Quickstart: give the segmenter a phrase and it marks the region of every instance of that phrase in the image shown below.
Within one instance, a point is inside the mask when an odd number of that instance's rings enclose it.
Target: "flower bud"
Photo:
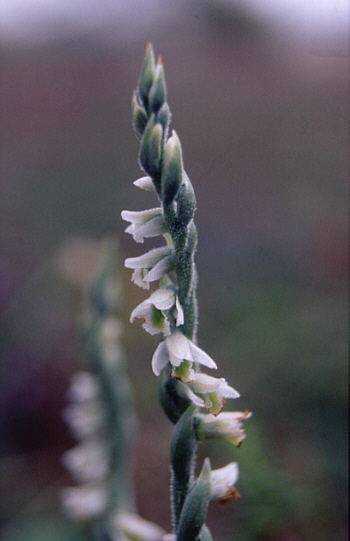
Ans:
[[[166,133],[171,120],[171,114],[169,106],[167,102],[164,102],[164,103],[157,113],[157,120],[163,127],[164,132]]]
[[[155,64],[154,53],[152,45],[149,43],[147,46],[144,60],[141,72],[139,83],[139,90],[140,96],[142,100],[146,110],[148,109],[148,97],[151,86],[152,86],[155,74]]]
[[[193,188],[191,183],[186,173],[184,173],[185,178],[186,182],[182,184],[179,190],[178,195],[177,203],[178,203],[177,209],[177,213],[180,226],[186,227],[192,219],[194,215],[196,207],[196,200]]]
[[[141,139],[143,133],[147,123],[148,117],[145,108],[139,104],[135,92],[132,99],[132,113],[133,125],[135,132],[139,139]]]
[[[183,168],[182,159],[182,153],[180,141],[175,131],[173,131],[173,135],[168,140],[164,147],[163,164],[161,181],[162,189],[162,200],[165,205],[172,203],[178,192],[182,181]]]
[[[158,176],[161,151],[161,146],[163,135],[163,129],[160,123],[155,123],[155,117],[152,115],[144,131],[141,142],[140,155],[140,162],[143,168],[152,178]]]
[[[156,69],[152,86],[149,92],[149,105],[150,109],[153,113],[157,113],[164,103],[166,99],[166,88],[164,74],[164,70],[161,61],[158,61]]]

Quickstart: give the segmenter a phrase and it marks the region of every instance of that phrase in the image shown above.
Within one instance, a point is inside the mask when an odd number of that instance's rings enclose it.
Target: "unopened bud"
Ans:
[[[164,71],[162,63],[158,61],[153,81],[152,86],[149,92],[149,104],[151,112],[157,113],[162,106],[166,99],[166,88],[164,75]]]
[[[163,165],[161,181],[162,185],[162,199],[164,204],[171,204],[178,192],[182,181],[183,168],[182,161],[182,153],[180,141],[175,131],[173,134],[168,140],[164,148]]]
[[[146,111],[144,107],[138,103],[137,95],[134,92],[132,102],[132,112],[133,126],[137,136],[141,138],[147,123],[148,118]]]
[[[144,131],[141,142],[140,155],[140,162],[143,168],[152,178],[158,176],[161,151],[161,146],[163,135],[163,128],[159,123],[155,124],[155,117],[152,115]]]
[[[153,48],[150,42],[147,46],[144,60],[141,72],[139,83],[139,89],[140,97],[146,109],[148,108],[148,104],[149,102],[148,97],[151,86],[152,86],[155,74],[155,61]]]
[[[194,215],[196,207],[196,200],[194,191],[191,183],[185,172],[184,174],[186,181],[187,182],[183,182],[179,190],[177,204],[178,202],[177,211],[179,222],[182,227],[186,227],[192,219]]]

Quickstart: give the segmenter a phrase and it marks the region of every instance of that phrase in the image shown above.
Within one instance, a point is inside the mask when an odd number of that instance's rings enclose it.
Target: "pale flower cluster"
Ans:
[[[163,333],[164,339],[158,346],[152,358],[152,369],[157,377],[169,362],[172,368],[173,377],[178,381],[178,392],[200,407],[205,407],[207,411],[215,415],[219,414],[226,400],[239,397],[239,393],[222,378],[215,378],[199,371],[199,365],[212,369],[218,369],[213,359],[178,329],[184,322],[184,312],[177,295],[177,287],[171,278],[171,273],[174,269],[174,247],[163,216],[161,207],[138,212],[128,211],[122,211],[122,218],[130,224],[125,231],[132,235],[135,241],[143,242],[144,238],[163,235],[167,243],[162,247],[153,249],[140,256],[126,259],[125,266],[134,270],[132,277],[133,282],[141,288],[149,289],[152,282],[160,281],[160,287],[153,292],[148,299],[144,301],[133,310],[130,319],[132,323],[137,318],[144,318],[143,328],[150,334]],[[154,190],[151,177],[142,177],[133,183],[142,189]],[[171,143],[172,135],[167,144],[169,149]],[[184,175],[184,182],[188,177]]]
[[[107,505],[107,493],[104,483],[109,471],[109,463],[104,422],[104,415],[99,398],[99,385],[96,377],[87,371],[80,371],[73,375],[68,395],[72,403],[67,406],[63,412],[63,416],[70,428],[73,435],[79,442],[74,448],[64,453],[61,461],[80,485],[63,489],[61,496],[63,506],[67,514],[75,519],[96,518],[103,514]]]

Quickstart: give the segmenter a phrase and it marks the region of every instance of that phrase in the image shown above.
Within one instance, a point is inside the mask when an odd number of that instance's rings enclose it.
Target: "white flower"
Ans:
[[[180,392],[196,404],[202,407],[206,407],[208,411],[214,415],[218,415],[221,411],[225,403],[225,398],[238,398],[240,395],[234,388],[228,385],[227,381],[223,378],[216,378],[200,372],[193,372],[193,378],[185,381],[179,381],[178,386]]]
[[[154,353],[152,360],[152,368],[155,375],[159,375],[169,361],[173,367],[179,367],[184,361],[201,364],[210,368],[216,369],[217,367],[213,359],[180,332],[175,332],[166,338],[165,341],[161,342]]]
[[[212,416],[214,415],[197,414],[196,417],[199,421],[196,431],[198,439],[222,438],[237,446],[240,446],[246,437],[245,431],[242,427],[242,421],[249,419],[253,414],[247,411],[242,412],[236,411],[232,412],[222,412],[218,417]]]
[[[98,395],[99,391],[99,385],[96,378],[90,373],[86,371],[79,371],[72,375],[70,382],[70,386],[68,392],[68,398],[72,401],[79,403],[91,401],[96,399]]]
[[[108,470],[107,450],[101,441],[95,438],[83,442],[66,452],[62,456],[62,461],[64,465],[72,474],[78,482],[95,481],[105,478]]]
[[[95,433],[104,425],[104,417],[99,403],[95,401],[91,402],[76,404],[70,404],[64,409],[62,415],[64,420],[68,425],[73,435],[79,440]]]
[[[175,304],[176,316],[176,325],[178,326],[183,324],[184,320],[183,310],[174,291],[170,289],[166,289],[162,288],[155,291],[150,297],[135,308],[131,314],[130,321],[133,322],[135,318],[145,318],[145,323],[141,326],[148,332],[153,335],[162,332],[167,336],[170,332],[170,326],[169,321],[167,318],[167,311],[170,310]]]
[[[143,519],[139,515],[125,511],[122,511],[114,517],[113,522],[117,529],[121,530],[126,537],[135,541],[162,541],[166,532],[162,528],[150,521]]]
[[[172,268],[173,258],[172,259],[173,248],[169,246],[164,246],[164,247],[153,249],[146,253],[140,256],[126,259],[124,264],[128,268],[135,269],[131,280],[137,285],[145,289],[149,289],[150,283],[163,277]]]
[[[147,176],[143,177],[142,177],[133,182],[134,185],[138,187],[147,191],[155,191],[154,185],[152,180],[151,177]]]
[[[87,484],[77,487],[72,487],[66,488],[61,491],[61,498],[63,506],[66,512],[71,518],[76,519],[96,518],[103,514],[107,505],[107,495],[105,490],[99,486],[92,484]]]
[[[130,233],[136,242],[143,243],[144,239],[157,236],[167,232],[168,230],[167,226],[162,213],[162,209],[160,207],[141,211],[122,211],[121,215],[123,220],[130,222],[130,225],[126,228],[125,232]]]
[[[211,471],[210,476],[211,495],[212,499],[219,499],[221,503],[225,503],[233,498],[237,499],[241,498],[239,494],[236,490],[234,486],[238,480],[239,474],[238,465],[236,462],[232,462],[221,468],[217,469]]]

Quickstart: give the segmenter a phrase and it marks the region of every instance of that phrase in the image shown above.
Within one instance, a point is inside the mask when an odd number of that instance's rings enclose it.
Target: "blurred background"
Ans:
[[[197,194],[199,298],[199,344],[218,362],[220,374],[241,392],[241,398],[228,407],[253,410],[254,416],[246,425],[248,437],[242,448],[232,450],[230,445],[203,445],[202,454],[211,456],[214,468],[236,459],[240,465],[240,502],[211,505],[208,522],[217,541],[342,541],[347,539],[347,234],[346,211],[348,164],[348,10],[346,0],[323,1],[193,0],[84,0],[0,0],[0,96],[1,118],[0,250],[1,454],[1,538],[5,541],[83,541],[82,531],[61,514],[58,493],[71,480],[60,464],[60,455],[74,444],[61,417],[70,374],[85,366],[78,326],[82,294],[97,261],[100,239],[115,234],[119,243],[124,296],[122,315],[125,325],[124,343],[139,421],[136,442],[135,481],[140,514],[170,530],[168,451],[172,428],[157,404],[156,382],[149,361],[159,339],[146,335],[139,323],[128,325],[129,313],[146,295],[132,284],[121,260],[146,251],[123,233],[122,209],[141,210],[155,204],[154,197],[135,188],[131,182],[141,175],[137,160],[138,144],[131,127],[130,103],[148,40],[163,57],[173,124],[182,141],[185,166]]]

